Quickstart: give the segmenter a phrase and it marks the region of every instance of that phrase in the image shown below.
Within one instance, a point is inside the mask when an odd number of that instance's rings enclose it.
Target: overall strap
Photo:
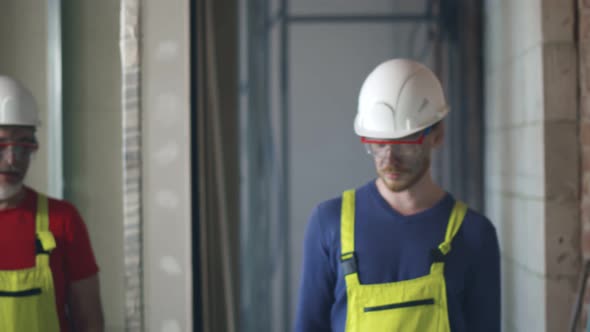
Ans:
[[[447,227],[444,242],[439,245],[439,248],[442,254],[445,255],[449,253],[451,249],[451,243],[454,237],[457,233],[461,226],[465,216],[468,208],[466,204],[460,201],[456,201],[455,205],[452,211]]]
[[[348,190],[343,193],[342,199],[341,218],[341,260],[344,271],[344,275],[352,274],[357,272],[354,250],[354,243],[355,207],[355,190]]]
[[[40,242],[42,251],[47,252],[51,252],[56,246],[55,238],[49,229],[48,199],[45,195],[37,194],[37,201],[36,224],[36,234],[37,238]]]
[[[468,209],[466,204],[457,200],[453,209],[446,229],[445,240],[441,243],[437,249],[432,249],[431,253],[432,257],[431,274],[436,274],[443,275],[444,271],[444,265],[445,257],[451,250],[451,243],[461,226]]]

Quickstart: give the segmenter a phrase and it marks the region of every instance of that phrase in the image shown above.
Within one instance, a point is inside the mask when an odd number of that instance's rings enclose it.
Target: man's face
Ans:
[[[34,128],[30,127],[10,126],[0,126],[0,199],[6,199],[15,194],[21,187],[29,167],[32,153],[36,150],[37,145]]]
[[[370,148],[374,149],[373,154],[377,172],[379,177],[386,186],[393,192],[399,192],[407,190],[417,183],[429,170],[431,161],[431,151],[437,145],[441,135],[439,127],[425,136],[421,144],[394,144],[374,145]]]

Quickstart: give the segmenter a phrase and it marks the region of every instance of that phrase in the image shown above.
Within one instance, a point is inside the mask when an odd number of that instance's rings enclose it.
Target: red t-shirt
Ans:
[[[50,265],[53,275],[56,299],[56,304],[62,331],[69,331],[69,324],[66,319],[65,310],[67,299],[68,286],[73,282],[87,278],[97,274],[98,270],[85,224],[74,206],[67,202],[50,198],[48,203],[49,217],[49,228],[55,237],[57,246],[51,254],[50,259]],[[26,187],[26,197],[15,209],[0,210],[0,270],[14,270],[30,268],[35,265],[35,229],[37,193]]]

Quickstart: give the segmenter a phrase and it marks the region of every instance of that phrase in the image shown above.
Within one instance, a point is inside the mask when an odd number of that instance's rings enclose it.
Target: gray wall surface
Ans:
[[[63,0],[63,13],[64,95],[64,196],[77,206],[87,225],[100,270],[101,290],[106,322],[106,330],[116,332],[125,330],[125,302],[123,229],[122,138],[121,91],[122,87],[121,66],[119,52],[119,0],[91,1]]]

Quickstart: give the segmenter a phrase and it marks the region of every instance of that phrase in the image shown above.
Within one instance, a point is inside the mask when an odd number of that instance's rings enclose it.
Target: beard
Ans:
[[[0,200],[4,201],[14,197],[19,194],[23,187],[24,177],[25,172],[20,168],[11,166],[0,168],[0,173],[12,176],[16,178],[5,182],[0,183]]]
[[[23,186],[23,182],[18,182],[20,183],[10,184],[1,184],[0,187],[0,200],[7,200],[13,197],[18,194],[21,190]]]
[[[389,190],[393,192],[401,192],[407,190],[412,187],[423,178],[424,175],[428,172],[430,165],[430,156],[427,154],[416,159],[407,161],[401,165],[395,165],[389,164],[378,169],[378,173],[379,177]],[[396,178],[392,178],[392,174],[396,174]]]

